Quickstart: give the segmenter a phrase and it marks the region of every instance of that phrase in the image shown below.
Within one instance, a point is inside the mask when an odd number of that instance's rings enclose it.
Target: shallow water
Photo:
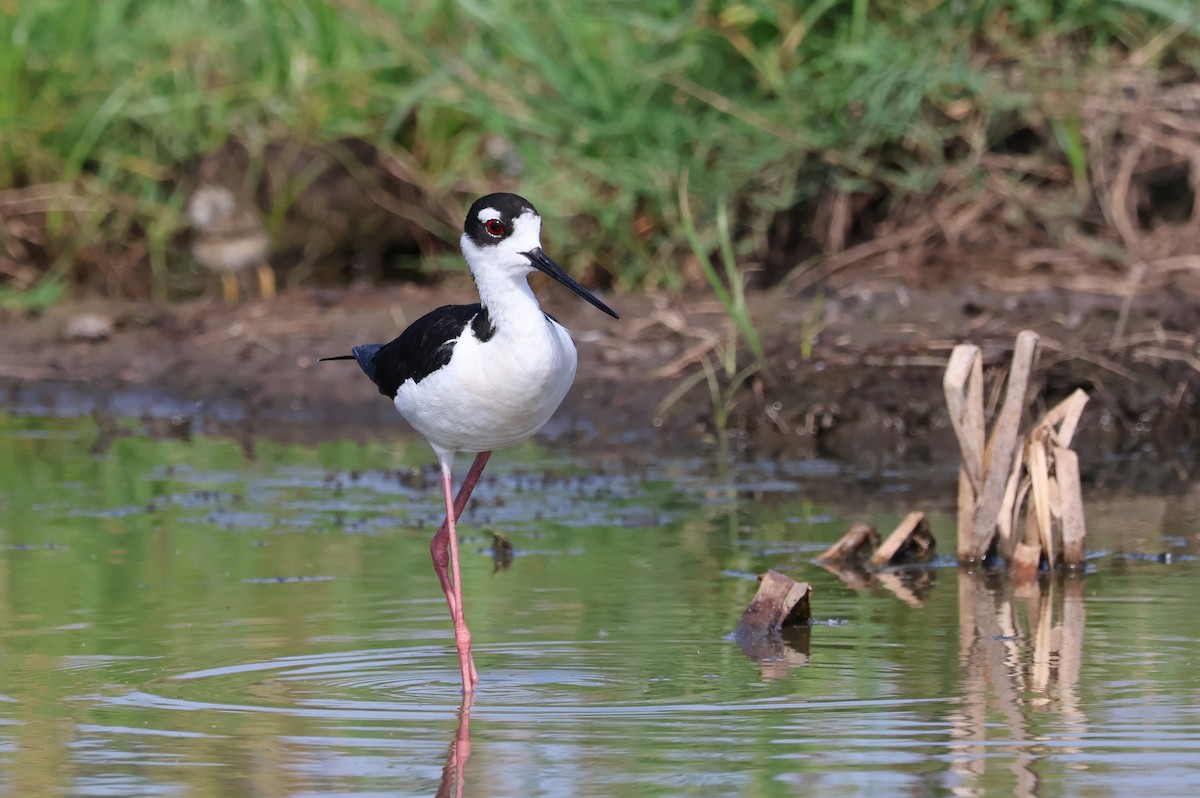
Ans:
[[[809,561],[855,519],[889,529],[918,501],[904,489],[917,480],[953,486],[951,474],[858,476],[826,463],[742,466],[723,476],[699,461],[625,466],[596,455],[566,459],[529,446],[497,454],[463,523],[464,588],[482,686],[469,713],[462,715],[451,627],[428,558],[428,540],[441,516],[425,443],[294,445],[151,437],[140,422],[45,418],[0,414],[0,791],[9,795],[182,796],[468,795],[472,796],[1073,795],[1200,795],[1200,568],[1188,550],[1200,509],[1195,498],[1090,495],[1087,507],[1094,561],[1087,577],[1015,592],[1004,582],[942,566],[910,576],[887,574],[856,590]],[[813,583],[815,625],[765,650],[743,652],[728,636],[756,586],[752,575],[772,567]],[[954,548],[950,507],[935,504],[930,515],[943,549]],[[510,538],[517,554],[506,568],[491,552],[493,529]],[[1170,553],[1170,559],[1120,555]]]

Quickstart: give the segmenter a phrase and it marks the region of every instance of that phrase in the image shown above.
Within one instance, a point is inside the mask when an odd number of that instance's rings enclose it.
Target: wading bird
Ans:
[[[463,605],[456,524],[493,450],[523,441],[539,431],[553,415],[574,380],[578,357],[569,332],[540,308],[526,277],[536,269],[542,271],[615,319],[618,315],[577,282],[543,252],[540,241],[541,217],[528,201],[514,194],[498,193],[479,198],[467,213],[460,245],[479,292],[480,304],[443,306],[421,317],[390,343],[354,346],[351,354],[321,360],[355,360],[383,395],[392,399],[397,410],[429,442],[438,458],[447,517],[430,544],[433,563],[453,620],[465,694],[471,694],[478,682]],[[452,465],[455,453],[477,453],[456,497],[453,492]]]
[[[265,299],[273,298],[276,291],[275,275],[267,259],[270,253],[270,239],[258,212],[248,200],[239,198],[227,187],[216,184],[202,184],[191,196],[187,205],[187,214],[194,230],[192,251],[198,263],[220,275],[225,303],[230,306],[237,301],[239,293],[238,275],[246,269],[254,268],[258,277],[261,296]]]

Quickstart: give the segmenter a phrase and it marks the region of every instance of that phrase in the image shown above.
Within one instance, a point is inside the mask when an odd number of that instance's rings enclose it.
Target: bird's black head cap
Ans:
[[[530,202],[518,195],[507,193],[494,193],[482,197],[475,201],[468,212],[464,224],[464,233],[478,248],[492,246],[504,240],[513,232],[515,219],[528,212],[538,213]]]

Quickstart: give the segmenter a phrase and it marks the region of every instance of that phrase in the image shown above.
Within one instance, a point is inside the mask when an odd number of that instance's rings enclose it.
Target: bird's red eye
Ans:
[[[495,237],[501,237],[507,232],[506,227],[503,222],[497,219],[490,219],[485,224],[486,231],[491,235]]]

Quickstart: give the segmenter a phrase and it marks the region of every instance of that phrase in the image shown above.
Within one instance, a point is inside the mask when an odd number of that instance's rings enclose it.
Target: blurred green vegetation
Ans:
[[[10,0],[0,3],[0,190],[65,184],[71,187],[39,200],[46,213],[43,269],[6,274],[17,290],[62,278],[62,264],[101,261],[134,264],[158,285],[191,262],[176,238],[188,185],[187,163],[234,137],[253,151],[279,140],[319,143],[356,136],[397,157],[434,206],[457,207],[467,196],[502,186],[518,190],[572,223],[551,225],[555,247],[574,271],[598,262],[619,287],[680,286],[692,279],[726,279],[698,266],[696,251],[717,253],[728,234],[740,264],[762,252],[778,213],[816,202],[825,191],[871,191],[887,200],[932,191],[963,152],[993,147],[1027,124],[1053,130],[1042,146],[1079,176],[1080,144],[1063,97],[1144,46],[1141,70],[1181,64],[1197,69],[1200,14],[1187,0],[1015,0],[962,3],[933,0],[855,0],[700,2],[618,0],[610,3],[455,0]],[[453,243],[454,230],[433,224],[434,236]]]

